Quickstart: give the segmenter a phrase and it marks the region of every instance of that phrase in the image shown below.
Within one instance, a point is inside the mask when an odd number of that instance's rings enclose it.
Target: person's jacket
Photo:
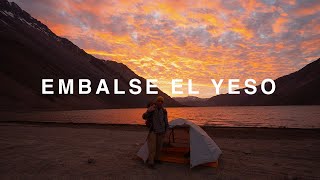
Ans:
[[[167,129],[169,125],[168,126],[168,121],[167,112],[165,108],[161,108],[161,109],[156,108],[154,111],[150,112],[146,111],[143,115],[142,118],[150,122],[151,123],[150,130],[156,133],[164,133]],[[161,111],[160,113],[161,110],[163,114],[163,117],[164,118],[160,119],[161,114],[160,116]]]

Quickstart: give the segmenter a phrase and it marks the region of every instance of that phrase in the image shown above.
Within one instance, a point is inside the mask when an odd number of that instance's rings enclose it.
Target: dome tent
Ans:
[[[214,162],[217,163],[218,159],[222,152],[218,146],[208,135],[202,128],[195,124],[185,119],[179,118],[169,122],[170,130],[166,134],[164,142],[164,146],[162,152],[163,156],[159,159],[166,161],[173,162],[176,160],[169,159],[170,155],[177,154],[177,152],[184,152],[183,156],[179,156],[182,161],[190,163],[190,168],[203,164],[212,163]],[[148,147],[147,140],[137,153],[138,156],[146,162],[148,157]],[[179,133],[183,131],[185,133]],[[179,151],[183,149],[185,151]]]

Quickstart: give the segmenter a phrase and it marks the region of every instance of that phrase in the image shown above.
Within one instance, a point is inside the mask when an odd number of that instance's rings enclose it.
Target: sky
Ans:
[[[244,87],[244,81],[250,78],[255,79],[259,85],[263,79],[270,78],[274,79],[298,70],[307,64],[320,57],[320,0],[314,0],[256,0],[211,0],[207,1],[199,0],[164,0],[160,1],[130,0],[121,1],[109,0],[27,0],[14,0],[20,7],[45,24],[57,35],[67,38],[87,52],[101,59],[112,60],[123,63],[137,74],[147,79],[158,79],[158,87],[171,96],[171,79],[183,79],[183,95],[172,95],[176,96],[187,96],[187,80],[192,78],[193,90],[199,91],[198,97],[210,97],[216,94],[211,79],[225,79],[220,92],[227,93],[227,79],[240,79],[240,87]]]

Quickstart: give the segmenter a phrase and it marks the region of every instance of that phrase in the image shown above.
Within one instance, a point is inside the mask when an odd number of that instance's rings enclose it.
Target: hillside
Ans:
[[[0,80],[2,84],[0,91],[0,109],[11,110],[46,109],[85,109],[108,108],[120,108],[145,107],[148,101],[152,100],[157,95],[146,95],[145,90],[145,79],[137,75],[124,64],[108,60],[108,61],[98,59],[88,54],[67,39],[55,35],[49,28],[23,10],[16,3],[0,0],[0,43],[1,53]],[[136,77],[142,81],[142,92],[138,95],[132,95],[127,92],[126,95],[102,94],[96,96],[94,92],[88,95],[41,95],[41,80],[46,78],[53,79],[57,82],[57,79],[74,79],[74,82],[81,78],[91,79],[93,89],[96,89],[100,79],[106,79],[108,84],[113,84],[113,79],[119,79],[120,90],[129,90],[129,80]],[[179,106],[180,104],[164,93],[159,90],[159,94],[165,97],[166,102],[166,106]],[[113,85],[108,89],[113,93]],[[54,84],[55,91],[57,91],[58,85]]]
[[[224,94],[212,97],[207,100],[206,104],[210,106],[225,106],[254,105],[320,105],[320,92],[319,94],[320,86],[320,58],[307,65],[301,69],[295,72],[288,75],[283,76],[275,80],[276,87],[276,91],[271,95],[264,95],[261,91],[261,87],[257,85],[257,93],[253,95],[247,95],[244,91],[244,89],[240,89],[240,95],[236,95]]]

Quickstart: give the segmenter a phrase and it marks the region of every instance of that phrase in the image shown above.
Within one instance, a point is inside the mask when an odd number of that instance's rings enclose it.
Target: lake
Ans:
[[[243,127],[276,127],[299,128],[320,128],[320,106],[236,106],[232,107],[189,107],[167,108],[169,119],[169,121],[176,118],[185,118],[199,125],[220,126]],[[22,121],[42,121],[64,122],[87,123],[97,123],[106,124],[110,123],[115,124],[144,124],[144,121],[141,116],[147,110],[144,108],[136,108],[134,109],[111,109],[89,110],[59,111],[48,111],[28,113],[0,113],[1,121],[7,121],[11,120]]]

